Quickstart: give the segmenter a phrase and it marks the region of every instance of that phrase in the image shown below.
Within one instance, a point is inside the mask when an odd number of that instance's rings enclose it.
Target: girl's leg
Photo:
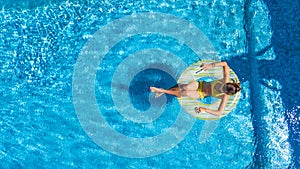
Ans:
[[[183,91],[182,94],[182,96],[186,96],[194,99],[198,99],[200,97],[198,91]]]
[[[183,90],[181,90],[181,95],[183,96],[187,96],[194,99],[198,99],[199,98],[199,94],[197,90],[198,90],[199,82],[195,81],[192,82],[188,84],[185,84],[179,87]]]
[[[176,96],[177,97],[181,97],[181,93],[179,88],[178,87],[172,88],[168,90],[162,89],[163,88],[150,87],[151,92],[160,93],[164,93]]]
[[[160,92],[155,92],[156,94],[155,93],[155,98],[157,98],[163,95],[164,94],[166,93]],[[177,84],[168,89],[169,90],[178,90],[179,85]]]
[[[194,81],[190,83],[182,87],[185,87],[183,88],[184,90],[193,91],[197,91],[199,84],[199,82],[195,81]]]

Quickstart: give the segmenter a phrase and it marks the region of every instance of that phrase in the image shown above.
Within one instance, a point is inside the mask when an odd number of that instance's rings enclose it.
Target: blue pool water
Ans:
[[[0,92],[1,117],[0,168],[189,168],[300,168],[300,125],[298,84],[299,80],[300,42],[300,3],[292,1],[250,0],[194,1],[182,2],[170,0],[136,1],[58,0],[48,1],[28,1],[18,4],[14,1],[1,2],[0,23],[0,63],[1,69]],[[132,35],[119,41],[105,55],[99,64],[93,62],[81,67],[83,76],[89,76],[92,65],[96,65],[93,90],[97,107],[105,123],[101,123],[99,118],[92,117],[88,124],[104,128],[107,123],[115,131],[127,137],[145,140],[167,132],[172,128],[176,131],[160,142],[146,142],[145,146],[133,141],[133,146],[128,142],[119,148],[121,138],[113,137],[111,133],[91,127],[87,131],[75,103],[84,103],[86,98],[78,101],[76,93],[81,91],[74,84],[77,78],[76,70],[84,49],[97,32],[118,19],[147,12],[171,16],[187,21],[203,32],[214,47],[217,54],[199,56],[197,52],[188,45],[189,40],[202,37],[192,37],[182,40],[163,34],[153,32]],[[218,122],[217,127],[211,132],[211,136],[199,142],[199,136],[209,131],[205,127],[209,122],[193,119],[187,113],[183,112],[176,98],[168,96],[157,99],[149,91],[149,86],[170,87],[175,84],[184,67],[209,56],[217,60],[226,60],[239,77],[243,88],[240,100],[235,110]],[[161,20],[157,28],[157,32],[173,26],[163,26],[169,20]],[[144,64],[149,64],[147,69],[140,69],[129,74],[121,73],[136,69]],[[193,31],[188,28],[186,32],[178,30],[178,37]],[[78,107],[89,116],[89,107]],[[200,49],[209,45],[199,40]],[[141,154],[138,158],[129,153],[136,151]],[[98,42],[107,43],[111,41],[104,38]],[[157,52],[157,57],[152,58],[150,52]],[[90,82],[81,80],[82,87]],[[127,99],[120,99],[123,94],[128,95]],[[159,146],[163,147],[159,153],[155,152]],[[104,142],[106,146],[99,144],[96,140]],[[126,34],[129,30],[115,34]],[[147,51],[142,55],[137,55],[142,51]],[[140,122],[141,117],[148,122]],[[187,123],[177,123],[179,119]],[[131,109],[136,111],[131,115]],[[85,93],[87,98],[91,94]],[[206,48],[202,51],[211,51]]]

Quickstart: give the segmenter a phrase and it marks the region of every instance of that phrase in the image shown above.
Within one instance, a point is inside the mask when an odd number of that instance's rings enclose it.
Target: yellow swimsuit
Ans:
[[[198,87],[197,92],[198,90],[199,96],[199,98],[202,99],[205,97],[203,92],[202,89],[203,85],[203,81],[200,81]]]
[[[224,83],[218,80],[214,80],[216,81],[211,82],[211,86],[212,96],[217,98],[218,97],[221,95],[223,94],[215,90],[214,89],[217,84],[222,84]],[[203,91],[203,82],[205,81],[200,81],[198,87],[197,92],[198,90],[199,96],[199,98],[202,99],[205,97]]]

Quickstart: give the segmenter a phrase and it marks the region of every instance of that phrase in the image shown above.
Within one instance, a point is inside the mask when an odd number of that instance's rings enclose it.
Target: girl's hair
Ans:
[[[233,95],[240,91],[241,90],[240,83],[239,83],[235,80],[233,80],[233,82],[226,83],[226,94]]]

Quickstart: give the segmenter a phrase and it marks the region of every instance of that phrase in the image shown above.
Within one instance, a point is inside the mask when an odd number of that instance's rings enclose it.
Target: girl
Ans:
[[[206,64],[202,64],[201,67],[204,71],[211,69],[212,67],[221,66],[223,67],[223,73],[224,75],[222,79],[216,80],[211,82],[199,81],[194,81],[188,84],[179,84],[169,89],[165,89],[153,87],[150,87],[151,92],[155,92],[156,94],[156,98],[160,96],[165,93],[168,94],[173,95],[177,97],[187,96],[194,99],[199,99],[197,98],[203,99],[204,97],[211,96],[221,99],[221,102],[219,107],[218,110],[214,110],[201,107],[195,107],[195,109],[196,113],[205,112],[212,114],[216,116],[220,116],[224,110],[227,102],[228,100],[229,95],[233,95],[240,91],[241,90],[240,85],[240,83],[232,82],[230,82],[229,68],[226,62],[215,62],[217,63]]]

